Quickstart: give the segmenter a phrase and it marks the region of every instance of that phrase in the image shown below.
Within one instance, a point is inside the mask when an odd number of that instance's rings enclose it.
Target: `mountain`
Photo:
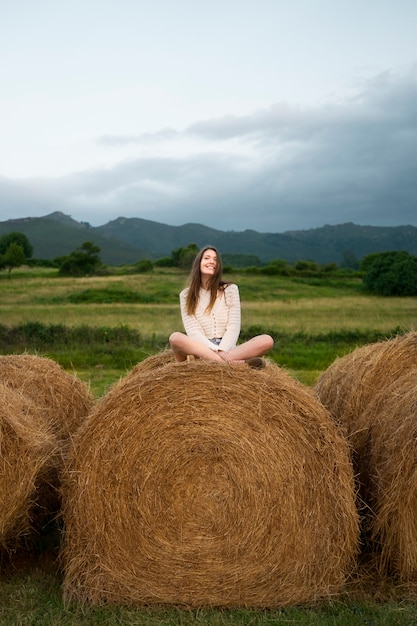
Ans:
[[[52,259],[70,254],[85,241],[92,241],[101,249],[100,256],[105,264],[112,265],[118,265],[129,264],[141,258],[148,258],[150,253],[137,247],[116,239],[112,240],[102,236],[95,228],[90,227],[88,223],[76,221],[58,211],[44,217],[34,218],[11,219],[0,223],[0,237],[9,232],[22,232],[27,236],[34,249],[33,257],[43,259]]]
[[[78,222],[58,211],[43,217],[12,219],[0,223],[0,236],[12,231],[23,232],[32,244],[35,258],[48,259],[67,255],[86,241],[94,242],[100,249],[100,256],[105,264],[114,266],[133,263],[144,258],[155,260],[171,254],[172,250],[193,243],[200,247],[208,244],[217,247],[222,254],[236,254],[255,255],[264,263],[276,258],[292,262],[299,260],[311,260],[320,264],[333,263],[342,264],[348,259],[360,259],[367,254],[392,250],[405,250],[417,257],[417,228],[412,226],[383,227],[361,226],[350,223],[332,226],[328,225],[319,228],[278,233],[261,233],[254,230],[236,231],[220,231],[193,222],[180,226],[172,226],[138,218],[128,218],[120,217],[99,227],[92,227],[86,222]]]

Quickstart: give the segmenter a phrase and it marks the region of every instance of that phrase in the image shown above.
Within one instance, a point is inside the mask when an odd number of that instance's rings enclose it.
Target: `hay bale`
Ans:
[[[69,439],[93,407],[93,397],[88,388],[78,377],[67,372],[54,360],[44,357],[26,353],[17,355],[0,355],[0,379],[9,386],[30,398],[44,413],[53,432],[63,441]]]
[[[355,451],[359,450],[366,445],[368,434],[368,424],[364,416],[364,411],[375,394],[387,387],[391,381],[397,379],[412,367],[417,366],[417,332],[413,331],[388,340],[377,342],[360,347],[348,354],[335,360],[319,378],[315,387],[316,393],[320,400],[329,410],[349,438],[352,446]]]
[[[354,499],[354,480],[346,443],[324,408],[308,389],[283,372],[256,371],[244,366],[234,366],[198,361],[167,365],[148,373],[129,375],[113,387],[75,435],[72,455],[66,468],[63,484],[63,512],[66,530],[63,554],[65,599],[96,603],[185,605],[190,607],[217,606],[272,607],[304,602],[339,592],[354,560],[358,541],[358,522]]]
[[[367,480],[364,486],[364,496],[367,507],[365,515],[365,531],[378,558],[376,563],[380,576],[395,575],[399,582],[417,582],[417,389],[417,366],[393,381],[376,395],[364,411],[364,419],[369,425],[369,432],[366,464]],[[358,470],[362,471],[361,457],[359,457]]]
[[[157,369],[171,363],[175,363],[175,358],[172,350],[168,349],[154,355],[148,357],[142,361],[137,363],[135,367],[128,373],[134,376],[139,373],[146,372],[152,372]]]
[[[48,474],[56,443],[55,438],[48,428],[48,424],[42,411],[30,399],[0,382],[0,498],[1,502],[0,513],[0,552],[14,550],[18,545],[21,538],[30,534],[33,524],[33,504],[42,481]]]
[[[93,397],[85,384],[75,376],[68,373],[56,362],[48,358],[26,353],[17,355],[0,355],[0,380],[10,389],[18,393],[25,402],[34,404],[35,409],[27,413],[25,424],[29,434],[33,435],[35,441],[39,438],[53,439],[53,445],[49,448],[48,459],[43,459],[42,472],[38,471],[38,461],[33,460],[33,470],[28,470],[28,481],[32,474],[37,477],[36,490],[32,494],[33,504],[25,516],[30,517],[30,526],[36,533],[44,535],[50,533],[54,526],[61,507],[60,492],[60,476],[71,441],[71,437],[93,407]],[[42,416],[42,421],[37,416],[32,425],[28,423],[31,415]],[[28,546],[34,537],[34,533],[32,537],[27,537]]]
[[[320,400],[329,410],[347,437],[351,446],[351,456],[358,486],[358,507],[362,514],[363,555],[373,557],[377,573],[381,576],[394,574],[402,581],[417,579],[417,452],[415,448],[416,430],[417,332],[410,332],[401,336],[361,347],[334,362],[319,379],[316,386],[316,392]]]

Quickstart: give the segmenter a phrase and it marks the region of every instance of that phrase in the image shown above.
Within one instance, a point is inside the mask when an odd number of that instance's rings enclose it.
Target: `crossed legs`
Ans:
[[[241,363],[248,359],[255,357],[261,357],[273,347],[273,340],[271,336],[265,334],[256,336],[245,342],[237,346],[228,352],[219,352],[212,350],[208,347],[180,332],[173,332],[169,338],[170,345],[174,353],[175,359],[179,362],[185,361],[188,355],[193,355],[197,358],[219,362]]]

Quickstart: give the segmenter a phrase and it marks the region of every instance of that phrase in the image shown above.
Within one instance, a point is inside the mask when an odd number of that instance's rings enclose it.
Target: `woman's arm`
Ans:
[[[180,303],[181,315],[184,328],[187,335],[192,338],[195,339],[212,350],[216,351],[220,348],[212,343],[206,335],[201,325],[195,315],[189,315],[186,309],[186,300],[187,290],[183,290],[180,294]]]
[[[232,283],[225,288],[223,296],[225,305],[227,306],[228,318],[226,330],[223,334],[223,338],[219,345],[218,350],[227,352],[236,346],[239,337],[241,326],[241,308],[239,290],[236,284]]]

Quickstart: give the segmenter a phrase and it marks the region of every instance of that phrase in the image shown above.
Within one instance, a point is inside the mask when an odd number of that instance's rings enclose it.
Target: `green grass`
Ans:
[[[0,324],[0,342],[3,353],[19,353],[28,350],[53,359],[68,370],[75,370],[82,379],[91,384],[96,395],[102,395],[114,381],[131,369],[136,363],[153,354],[160,352],[168,347],[168,336],[143,336],[138,331],[127,326],[104,327],[78,326],[73,327],[60,324],[52,324],[46,325],[39,322],[27,322],[19,325],[10,327]],[[353,350],[356,346],[382,340],[389,336],[402,332],[402,328],[394,328],[390,332],[341,330],[318,334],[280,332],[275,329],[259,326],[253,326],[242,329],[241,339],[245,340],[257,334],[268,333],[274,337],[276,343],[267,356],[286,369],[302,382],[313,385],[321,371],[325,370],[335,359]]]
[[[307,626],[410,626],[416,624],[417,610],[416,604],[411,599],[378,601],[358,598],[342,598],[303,607],[286,607],[279,609],[240,609],[202,608],[190,610],[173,606],[167,607],[84,606],[73,603],[65,605],[62,599],[60,576],[49,568],[12,575],[6,579],[0,579],[0,626],[20,626],[93,626],[97,625],[118,626],[186,626],[197,625],[220,626],[278,626],[282,625]]]
[[[75,279],[58,277],[55,270],[15,270],[9,279],[0,273],[0,352],[4,354],[28,351],[52,358],[90,385],[97,399],[102,397],[114,383],[139,361],[165,348],[170,332],[181,327],[177,294],[185,285],[186,275],[175,270],[164,269],[141,275],[116,272],[111,276]],[[242,339],[263,332],[270,332],[275,337],[275,347],[267,356],[288,370],[290,374],[305,384],[312,385],[333,360],[359,346],[417,327],[417,298],[380,298],[364,294],[359,279],[305,279],[246,274],[232,273],[231,278],[239,284],[242,303]],[[405,626],[417,623],[417,604],[412,591],[397,588],[394,581],[389,581],[386,588],[368,588],[347,592],[334,600],[307,607],[293,607],[271,610],[245,610],[200,609],[193,611],[172,607],[83,607],[76,604],[64,606],[61,591],[61,575],[46,553],[41,553],[35,563],[0,574],[0,626],[21,625],[154,625],[271,626],[294,624],[304,626]]]
[[[79,278],[61,278],[56,271],[37,268],[32,270],[16,270],[8,280],[0,273],[0,344],[2,352],[34,350],[56,360],[66,368],[77,370],[82,378],[89,381],[96,394],[101,394],[137,362],[167,346],[170,332],[182,329],[177,293],[185,286],[187,275],[177,270],[166,268],[143,274],[131,274],[117,270],[110,276]],[[261,332],[268,332],[275,338],[275,346],[268,356],[306,384],[314,384],[320,373],[338,356],[342,356],[359,345],[414,328],[417,317],[417,303],[415,298],[384,298],[366,295],[358,278],[294,278],[235,272],[228,277],[239,284],[242,304],[242,339]],[[2,327],[9,330],[10,340],[5,337]]]

